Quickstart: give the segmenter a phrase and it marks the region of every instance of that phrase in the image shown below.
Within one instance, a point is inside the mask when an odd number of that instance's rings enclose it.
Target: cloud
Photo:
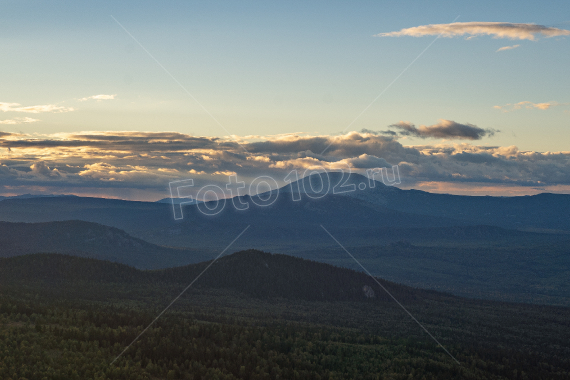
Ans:
[[[488,129],[483,129],[471,124],[461,124],[451,120],[440,119],[439,123],[429,126],[421,125],[418,127],[408,122],[401,121],[398,123],[391,125],[388,127],[398,129],[400,135],[424,138],[462,139],[475,140],[479,140],[484,137],[494,135],[495,131]],[[390,133],[387,131],[383,133]]]
[[[495,51],[498,52],[508,50],[510,50],[518,48],[520,46],[518,43],[517,45],[507,46],[502,47]]]
[[[322,156],[315,155],[313,152],[323,152],[328,146],[327,153],[327,157],[340,157],[344,158],[353,157],[363,154],[368,154],[382,157],[390,162],[404,156],[410,156],[411,160],[416,153],[413,149],[406,148],[392,138],[369,133],[350,132],[346,134],[338,136],[300,136],[294,135],[252,143],[246,145],[247,150],[252,153],[269,153],[286,155],[291,153],[307,155],[308,152],[319,160],[323,160]]]
[[[99,101],[104,100],[114,100],[117,95],[117,94],[110,95],[100,94],[101,95],[96,95],[79,99],[78,100],[80,101],[95,100]]]
[[[378,34],[374,37],[394,37],[407,36],[420,37],[432,35],[439,35],[443,37],[470,36],[490,35],[494,38],[503,38],[525,40],[535,40],[537,35],[545,37],[565,36],[570,35],[570,30],[561,29],[534,24],[526,23],[490,22],[457,22],[448,24],[437,24],[425,25],[403,29],[399,31]]]
[[[36,113],[42,113],[46,112],[59,113],[74,111],[73,108],[54,105],[43,105],[29,106],[23,107],[18,103],[0,103],[0,111],[7,112],[13,112]]]
[[[41,120],[37,119],[36,119],[28,117],[24,117],[22,118],[17,118],[4,120],[0,120],[0,124],[12,125],[26,123],[31,123],[36,122]]]
[[[533,109],[546,110],[552,107],[559,106],[563,106],[570,105],[570,103],[560,103],[555,101],[539,103],[535,103],[528,101],[523,101],[516,103],[512,104],[510,103],[503,106],[494,106],[493,108],[500,110],[504,112],[509,112],[515,110],[519,110],[524,108],[527,109]]]
[[[337,165],[338,168],[342,168],[343,164],[352,168],[361,169],[373,168],[388,167],[392,166],[383,158],[377,157],[373,155],[364,154],[353,158],[349,158],[338,161],[341,165]]]
[[[31,170],[31,174],[36,176],[43,177],[54,177],[58,178],[62,176],[58,169],[50,169],[50,167],[43,161],[38,161],[33,163],[30,167]]]
[[[306,169],[325,168],[330,171],[351,168],[352,172],[365,173],[366,168],[399,166],[403,186],[412,187],[416,184],[463,184],[461,188],[476,187],[483,183],[489,186],[522,186],[533,190],[538,186],[570,186],[570,152],[546,152],[520,151],[516,146],[480,146],[464,142],[405,146],[393,137],[365,132],[352,132],[336,136],[324,135],[314,136],[293,134],[267,137],[255,136],[255,142],[244,138],[240,140],[248,149],[246,153],[236,142],[229,139],[187,135],[176,132],[93,132],[63,133],[43,136],[0,132],[0,154],[0,187],[26,189],[41,187],[56,192],[91,194],[98,192],[103,195],[155,194],[157,199],[166,197],[169,181],[194,178],[196,192],[202,185],[215,184],[225,188],[229,173],[234,173],[247,184],[259,175],[270,175],[282,185],[290,170],[297,169],[300,177]],[[416,127],[409,123],[398,123],[397,131],[430,137],[468,136],[474,139],[482,134],[478,127],[447,121],[442,121],[434,126]],[[313,152],[321,152],[330,143],[331,147],[326,156]]]
[[[4,145],[16,148],[70,148],[85,149],[89,148],[117,152],[129,152],[134,154],[163,152],[170,153],[200,149],[235,148],[239,145],[231,141],[224,141],[214,137],[195,137],[175,132],[86,132],[70,134],[59,134],[44,138],[30,138],[0,142],[0,146]]]

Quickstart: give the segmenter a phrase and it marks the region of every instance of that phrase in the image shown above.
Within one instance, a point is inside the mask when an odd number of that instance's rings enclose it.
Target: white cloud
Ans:
[[[114,100],[117,95],[117,94],[110,95],[100,94],[101,95],[96,95],[79,99],[79,101],[95,100],[99,101],[104,100]]]
[[[495,51],[498,52],[508,50],[510,50],[518,48],[520,45],[516,44],[518,45],[506,46],[502,47]]]
[[[11,125],[13,125],[25,123],[31,123],[36,122],[41,120],[37,119],[36,119],[28,117],[25,117],[21,118],[17,118],[4,120],[0,120],[0,124]]]
[[[569,105],[570,103],[562,103],[554,101],[548,102],[539,103],[535,103],[528,101],[522,101],[517,103],[511,104],[511,103],[501,106],[494,106],[493,108],[500,110],[504,112],[509,112],[515,110],[519,110],[524,108],[527,109],[533,109],[546,110],[552,107]]]
[[[39,177],[51,177],[58,178],[63,177],[57,168],[52,169],[43,161],[38,161],[33,163],[32,163],[30,167],[32,175]]]
[[[36,113],[40,113],[49,112],[58,113],[69,112],[74,110],[73,108],[54,105],[43,105],[27,106],[23,107],[18,103],[0,103],[0,111],[7,112],[13,112]]]
[[[393,37],[408,36],[419,37],[431,35],[440,35],[443,37],[452,37],[465,35],[470,36],[490,35],[494,38],[503,38],[525,40],[535,40],[537,35],[545,37],[565,36],[570,35],[570,30],[567,30],[540,25],[527,23],[487,22],[457,22],[448,24],[437,24],[425,25],[403,29],[399,31],[377,34],[376,37]]]
[[[380,158],[373,155],[363,154],[357,157],[348,158],[337,161],[335,167],[340,169],[344,168],[349,167],[357,169],[378,168],[383,167],[388,167],[392,166],[383,158]]]

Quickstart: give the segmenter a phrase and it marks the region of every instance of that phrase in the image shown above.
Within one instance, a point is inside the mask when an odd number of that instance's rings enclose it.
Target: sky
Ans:
[[[245,180],[268,174],[281,183],[290,170],[349,168],[359,173],[375,165],[400,167],[401,187],[468,195],[523,195],[544,192],[570,193],[570,80],[568,63],[570,59],[570,4],[566,1],[443,2],[366,2],[135,2],[1,1],[0,28],[0,196],[33,193],[72,194],[152,201],[168,196],[168,182],[192,178],[202,183],[225,183],[232,173]]]

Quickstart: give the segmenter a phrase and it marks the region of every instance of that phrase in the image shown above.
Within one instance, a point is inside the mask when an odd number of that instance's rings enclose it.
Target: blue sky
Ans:
[[[377,37],[373,35],[424,25],[475,22],[531,23],[570,30],[568,1],[524,2],[259,2],[59,2],[3,1],[0,17],[0,47],[2,54],[0,77],[0,102],[29,106],[54,104],[74,111],[25,114],[8,111],[0,113],[0,121],[13,120],[0,125],[2,132],[49,135],[85,131],[171,131],[198,136],[266,136],[299,132],[311,135],[333,135],[365,129],[380,131],[399,121],[430,126],[443,119],[499,132],[475,142],[477,146],[516,147],[522,151],[553,152],[568,151],[570,110],[568,63],[570,59],[570,36],[523,40],[499,39],[488,36],[440,38],[347,130],[348,125],[436,38],[432,35],[421,37]],[[109,16],[114,16],[225,128],[221,127]],[[455,143],[445,139],[425,139],[402,135],[398,141],[404,146]],[[78,100],[99,94],[115,95],[113,100]],[[547,109],[534,108],[533,104],[551,104]],[[518,110],[505,105],[521,103]],[[520,46],[497,52],[499,47]],[[24,122],[24,115],[36,121]]]

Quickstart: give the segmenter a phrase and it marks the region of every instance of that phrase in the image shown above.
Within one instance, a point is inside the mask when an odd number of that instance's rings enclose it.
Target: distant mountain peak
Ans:
[[[384,189],[388,187],[378,178],[370,179],[366,176],[356,173],[349,173],[337,171],[315,173],[304,177],[280,188],[280,192],[296,192],[320,194],[330,193],[333,194],[345,194],[356,191],[373,188]]]
[[[0,201],[8,199],[23,199],[42,198],[46,198],[67,197],[77,197],[76,195],[66,194],[31,194],[27,193],[29,194],[24,194],[13,196],[0,196]]]

